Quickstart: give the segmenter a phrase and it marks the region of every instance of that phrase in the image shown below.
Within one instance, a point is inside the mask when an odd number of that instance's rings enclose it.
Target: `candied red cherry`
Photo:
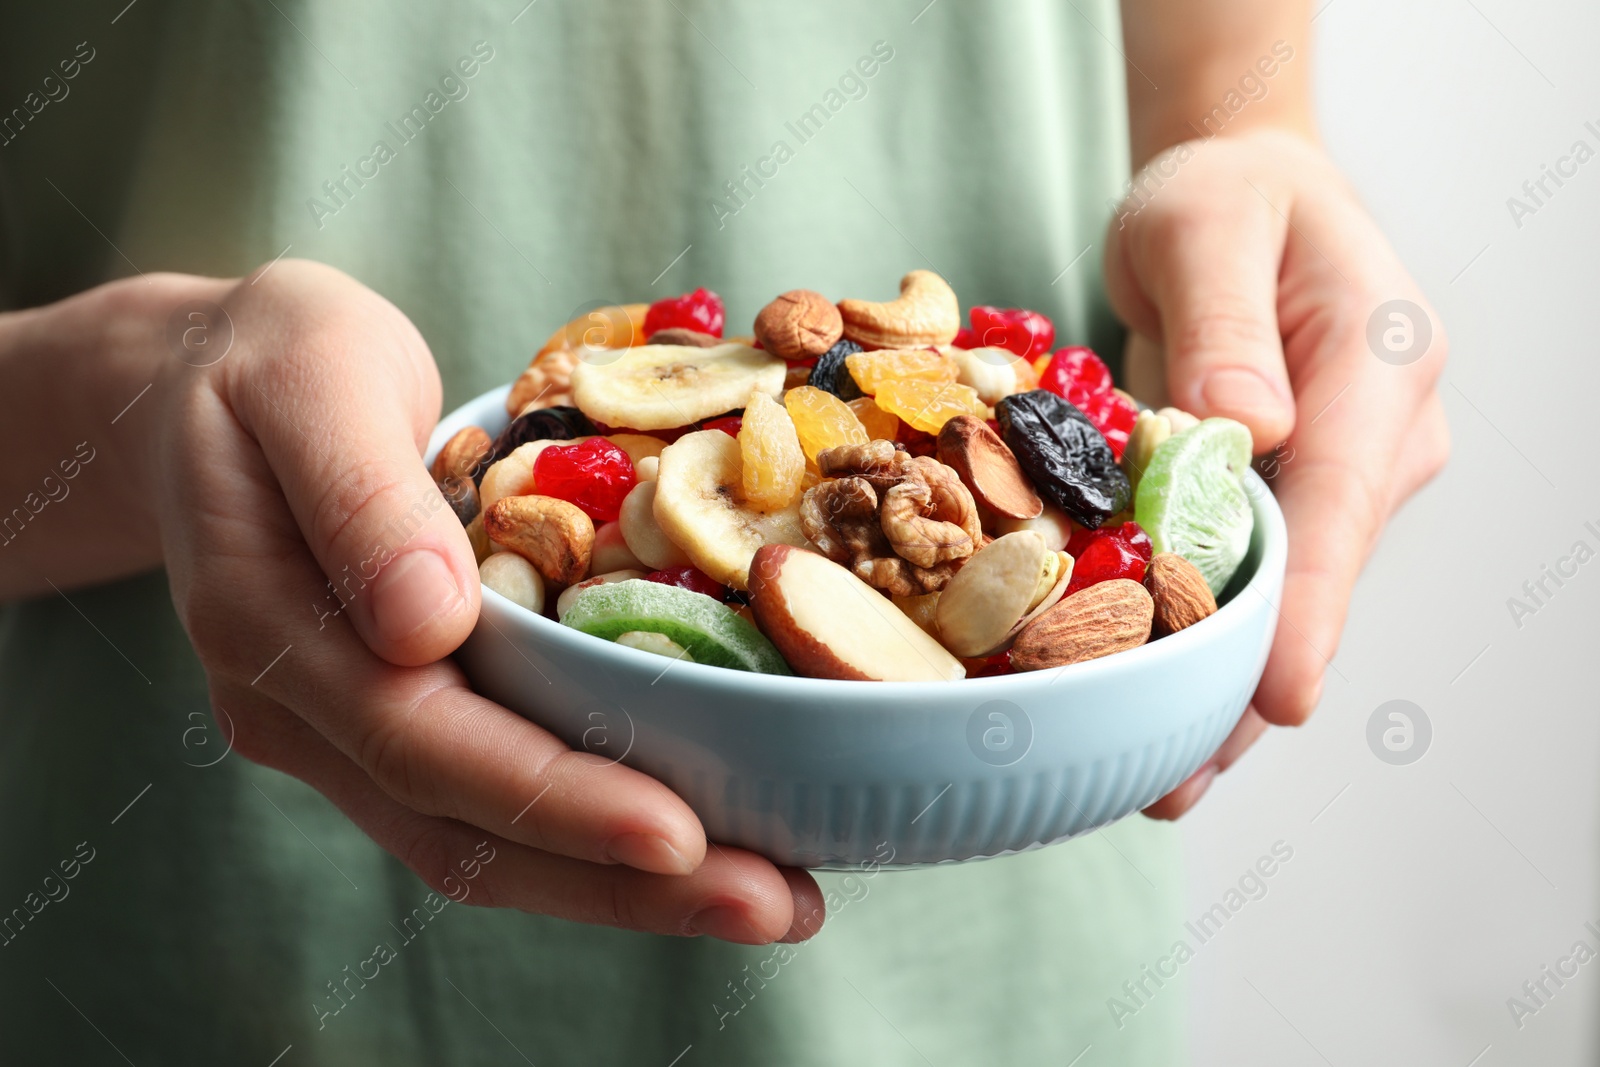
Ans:
[[[718,601],[723,601],[729,589],[691,565],[654,570],[645,576],[645,580],[665,585],[674,586],[709,596]]]
[[[1091,542],[1100,535],[1102,529],[1087,529],[1073,522],[1073,531],[1065,547],[1065,551],[1076,559],[1080,558]]]
[[[702,430],[719,430],[731,436],[737,438],[742,426],[742,416],[725,416],[708,420],[700,425]]]
[[[1011,652],[1007,651],[985,658],[973,668],[968,671],[967,678],[993,677],[1015,673],[1011,663]]]
[[[1122,578],[1138,582],[1143,580],[1147,562],[1135,548],[1108,530],[1097,531],[1081,555],[1075,557],[1074,569],[1066,592],[1067,596],[1100,582]]]
[[[1137,522],[1129,521],[1113,527],[1103,527],[1100,532],[1116,538],[1135,552],[1147,563],[1151,560],[1153,553],[1153,545],[1150,537]]]
[[[544,447],[534,463],[534,481],[539,494],[569,501],[598,523],[617,520],[623,500],[637,482],[637,473],[627,452],[603,437],[595,437],[572,445]]]
[[[704,288],[698,288],[693,292],[655,302],[647,310],[643,332],[647,338],[660,330],[675,328],[695,330],[719,338],[723,336],[724,318],[724,304],[719,295]]]
[[[1137,420],[1137,409],[1132,403],[1111,389],[1087,399],[1087,405],[1079,405],[1110,444],[1115,458],[1120,459],[1131,435],[1131,431]]]
[[[1054,342],[1055,330],[1050,319],[1040,313],[1024,309],[1004,309],[982,305],[971,308],[972,333],[978,340],[976,347],[1001,347],[1027,358],[1047,352]]]
[[[1056,352],[1040,376],[1040,387],[1055,393],[1082,408],[1084,400],[1111,390],[1113,383],[1109,368],[1090,348],[1079,346],[1060,349]]]
[[[933,456],[937,451],[937,440],[936,436],[916,428],[902,420],[895,440],[912,456]]]

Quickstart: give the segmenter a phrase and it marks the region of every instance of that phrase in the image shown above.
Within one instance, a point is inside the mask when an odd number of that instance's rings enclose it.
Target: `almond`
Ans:
[[[763,308],[756,317],[754,327],[756,336],[767,351],[790,361],[816,358],[831,349],[842,336],[843,324],[838,307],[817,292],[801,289],[783,293]]]
[[[1153,600],[1153,634],[1158,637],[1174,633],[1193,625],[1217,611],[1217,604],[1205,578],[1186,558],[1174,553],[1158,553],[1147,566],[1144,583]]]
[[[1039,517],[1043,510],[1043,502],[1024,473],[1010,448],[983,420],[971,415],[958,415],[948,420],[937,435],[938,460],[956,471],[976,500],[1002,517],[1023,520]]]
[[[1026,626],[1017,637],[1011,651],[1011,664],[1018,672],[1058,667],[1106,656],[1140,646],[1150,637],[1153,614],[1153,599],[1142,585],[1127,579],[1116,579],[1092,585],[1059,602]]]
[[[489,434],[479,426],[468,426],[454,434],[444,445],[435,458],[431,472],[435,480],[441,482],[451,477],[474,478],[492,450],[493,442]]]

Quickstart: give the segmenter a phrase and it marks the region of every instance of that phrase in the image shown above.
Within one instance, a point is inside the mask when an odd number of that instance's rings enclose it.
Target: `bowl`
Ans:
[[[1243,713],[1263,671],[1277,621],[1286,557],[1286,533],[1281,511],[1253,471],[1246,475],[1256,521],[1250,551],[1215,614],[1193,627],[1130,651],[1054,670],[942,683],[853,682],[764,675],[671,660],[592,637],[532,613],[485,588],[479,622],[455,655],[475,691],[523,715],[575,747],[623,762],[665,783],[695,810],[711,840],[752,850],[779,864],[810,868],[913,867],[991,857],[1038,848],[1093,831],[1138,811],[1183,782],[1213,754]],[[483,394],[446,417],[432,435],[428,460],[454,432],[473,423],[496,435],[507,423],[504,387]]]

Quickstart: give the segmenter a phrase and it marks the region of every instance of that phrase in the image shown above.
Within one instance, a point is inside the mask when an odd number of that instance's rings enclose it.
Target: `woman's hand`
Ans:
[[[1448,350],[1443,332],[1415,283],[1323,152],[1301,136],[1270,129],[1183,143],[1146,164],[1110,228],[1105,259],[1112,305],[1131,329],[1127,374],[1131,391],[1152,404],[1161,398],[1199,416],[1228,416],[1251,428],[1256,454],[1274,454],[1264,465],[1289,527],[1289,558],[1277,635],[1253,703],[1212,761],[1146,813],[1172,819],[1185,812],[1269,725],[1303,724],[1319,701],[1325,670],[1335,652],[1355,580],[1390,515],[1441,468],[1448,454],[1448,431],[1435,384]],[[1407,324],[1379,313],[1380,306],[1399,299],[1416,309]],[[1378,337],[1392,329],[1382,360],[1368,340],[1375,315]]]
[[[465,901],[663,934],[704,934],[749,944],[808,937],[821,925],[822,899],[813,879],[737,849],[711,849],[690,808],[653,778],[599,757],[571,750],[552,735],[471,691],[448,655],[471,631],[480,605],[477,569],[466,534],[425,470],[420,453],[440,411],[440,383],[428,348],[410,322],[391,304],[338,271],[308,262],[282,261],[252,280],[239,283],[169,276],[116,283],[39,312],[42,333],[59,337],[86,330],[103,342],[158,350],[149,365],[155,385],[118,428],[140,440],[137,473],[183,623],[208,674],[211,696],[242,755],[300,778],[327,796],[366,833],[441,893],[456,885],[487,839],[495,857],[480,870]],[[199,299],[219,304],[232,324],[232,345],[223,358],[203,368],[173,357],[161,342],[167,321],[182,301]]]

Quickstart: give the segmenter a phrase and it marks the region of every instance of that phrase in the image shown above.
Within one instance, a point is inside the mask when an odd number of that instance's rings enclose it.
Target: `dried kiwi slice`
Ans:
[[[1241,424],[1226,418],[1208,418],[1191,428],[1168,438],[1157,447],[1140,480],[1135,501],[1136,522],[1149,534],[1155,552],[1174,552],[1191,562],[1205,578],[1214,595],[1220,595],[1248,551],[1254,519],[1243,477],[1251,462],[1251,432]]]
[[[755,626],[729,608],[702,593],[638,579],[590,587],[576,597],[561,620],[562,624],[613,642],[624,634],[642,631],[660,633],[688,651],[694,662],[753,672],[788,675],[792,673],[775,647]]]

